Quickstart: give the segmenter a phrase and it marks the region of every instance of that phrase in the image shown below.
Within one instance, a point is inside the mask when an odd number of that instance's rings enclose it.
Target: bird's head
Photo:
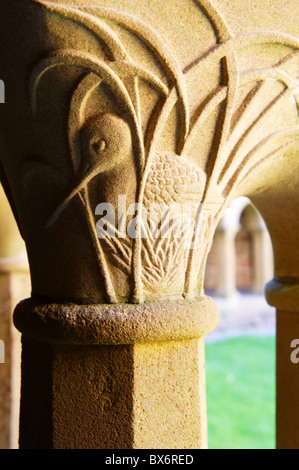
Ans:
[[[112,169],[131,154],[132,148],[131,132],[128,123],[121,118],[113,114],[107,113],[98,116],[87,123],[81,130],[82,162],[85,168],[94,175],[105,172]]]
[[[87,122],[82,128],[80,133],[81,143],[81,164],[76,179],[72,182],[72,186],[67,195],[59,205],[49,219],[46,226],[50,228],[74,197],[97,175],[112,169],[132,154],[132,144],[130,127],[123,119],[113,114],[108,113],[104,113]]]

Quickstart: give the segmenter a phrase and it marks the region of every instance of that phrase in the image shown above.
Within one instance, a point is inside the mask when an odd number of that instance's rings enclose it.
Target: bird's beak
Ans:
[[[47,228],[51,227],[57,220],[65,209],[75,196],[79,194],[82,189],[86,186],[91,179],[95,176],[94,173],[90,167],[89,167],[84,171],[83,175],[84,176],[80,175],[80,179],[78,182],[68,195],[59,205],[49,218],[47,222],[46,227]]]

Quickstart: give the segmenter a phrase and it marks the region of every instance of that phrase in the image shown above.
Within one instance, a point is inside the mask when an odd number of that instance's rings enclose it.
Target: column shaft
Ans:
[[[52,345],[23,337],[23,373],[20,448],[91,449],[171,449],[206,448],[207,442],[204,365],[204,355],[203,344],[197,340],[176,341],[148,344],[110,346]]]
[[[139,305],[95,305],[87,306],[35,304],[31,299],[20,303],[15,310],[15,324],[23,333],[21,414],[20,425],[20,448],[81,449],[186,449],[207,447],[207,431],[204,350],[204,335],[216,326],[218,319],[218,312],[213,301],[206,297],[197,300]]]
[[[267,300],[269,304],[277,307],[277,327],[276,350],[276,441],[278,449],[295,449],[299,448],[298,422],[299,422],[299,404],[298,400],[299,380],[299,355],[296,350],[296,343],[299,347],[299,285],[284,283],[276,281],[272,281],[267,284],[266,288]],[[293,340],[298,340],[294,345]]]
[[[277,343],[276,358],[277,356],[276,370],[277,392],[276,391],[277,412],[276,410],[277,446],[278,449],[299,449],[299,443],[298,426],[299,418],[299,403],[298,399],[299,381],[299,363],[292,362],[291,354],[296,350],[290,345],[294,339],[298,339],[298,347],[299,345],[299,312],[292,312],[277,310]]]
[[[0,275],[0,339],[4,342],[5,350],[5,363],[0,365],[0,449],[18,448],[19,412],[20,388],[20,373],[21,351],[20,334],[14,327],[12,323],[12,316],[15,305],[22,299],[30,294],[30,282],[29,273],[25,271],[13,272],[6,272],[2,271]]]

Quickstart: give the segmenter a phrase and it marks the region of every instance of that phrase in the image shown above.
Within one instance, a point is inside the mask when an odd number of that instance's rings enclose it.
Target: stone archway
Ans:
[[[215,233],[213,242],[207,262],[205,284],[206,290],[216,296],[225,297],[230,297],[237,295],[238,291],[244,291],[259,294],[263,294],[266,283],[273,277],[273,258],[271,241],[265,223],[260,215],[247,197],[236,198],[226,211],[217,228]]]
[[[247,266],[245,268],[247,271],[247,278],[241,287],[245,288],[248,292],[265,295],[264,294],[266,283],[272,279],[274,270],[273,252],[271,240],[265,223],[260,215],[254,206],[250,204],[242,212],[240,221],[242,229],[244,230],[245,245],[244,247]]]

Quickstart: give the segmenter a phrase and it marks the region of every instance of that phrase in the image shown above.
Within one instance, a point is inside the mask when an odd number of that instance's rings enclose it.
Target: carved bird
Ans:
[[[78,175],[67,195],[48,220],[47,227],[52,226],[70,202],[89,182],[94,177],[115,167],[122,161],[130,156],[132,152],[132,144],[130,127],[123,119],[113,114],[105,113],[85,125],[81,131],[81,151],[83,156]],[[144,205],[149,208],[151,204],[176,204],[199,203],[205,186],[205,174],[198,166],[191,163],[184,157],[164,152],[154,154],[145,187],[144,198]]]
[[[194,220],[204,191],[206,179],[205,173],[196,165],[190,162],[184,157],[165,152],[156,152],[152,157],[143,195],[143,203],[147,210],[147,219],[143,221],[143,229],[147,232],[148,238],[143,235],[142,250],[143,265],[142,278],[144,286],[151,289],[157,286],[166,286],[175,285],[184,274],[185,265],[187,261],[183,237],[193,232]],[[62,202],[53,213],[48,222],[48,227],[56,221],[73,198],[81,192],[95,176],[112,169],[125,159],[132,158],[132,141],[130,127],[123,119],[115,115],[106,113],[87,123],[81,130],[81,153],[82,157],[78,173],[77,179]],[[129,229],[124,238],[101,236],[101,242],[107,245],[112,263],[129,275],[131,269],[132,255],[132,241],[129,236]],[[181,210],[187,204],[193,211],[192,216],[186,219]],[[174,235],[177,229],[182,235],[180,239]],[[156,204],[156,213],[151,210]],[[161,233],[166,229],[166,236]],[[158,211],[162,208],[162,213]]]
[[[144,287],[150,290],[155,289],[178,289],[183,288],[185,272],[188,260],[188,252],[193,239],[196,218],[199,214],[200,205],[205,187],[206,177],[204,172],[196,165],[191,163],[184,157],[164,152],[157,153],[153,157],[144,192],[144,204],[150,212],[151,220],[145,221],[148,226],[147,235],[143,240],[142,250],[143,262],[142,280]],[[150,209],[154,203],[164,208],[164,212],[154,212]]]
[[[82,147],[81,152],[83,156],[75,182],[68,194],[52,215],[48,221],[47,227],[50,227],[58,218],[72,199],[86,186],[92,178],[101,173],[108,171],[117,165],[123,160],[131,155],[132,148],[130,127],[123,119],[113,114],[106,113],[99,116],[85,125],[81,131],[81,143]]]
[[[153,158],[146,185],[144,196],[145,204],[148,205],[155,203],[159,204],[164,203],[168,205],[173,204],[196,203],[200,203],[205,186],[206,177],[204,172],[196,165],[192,163],[184,157],[165,152],[156,152]]]

